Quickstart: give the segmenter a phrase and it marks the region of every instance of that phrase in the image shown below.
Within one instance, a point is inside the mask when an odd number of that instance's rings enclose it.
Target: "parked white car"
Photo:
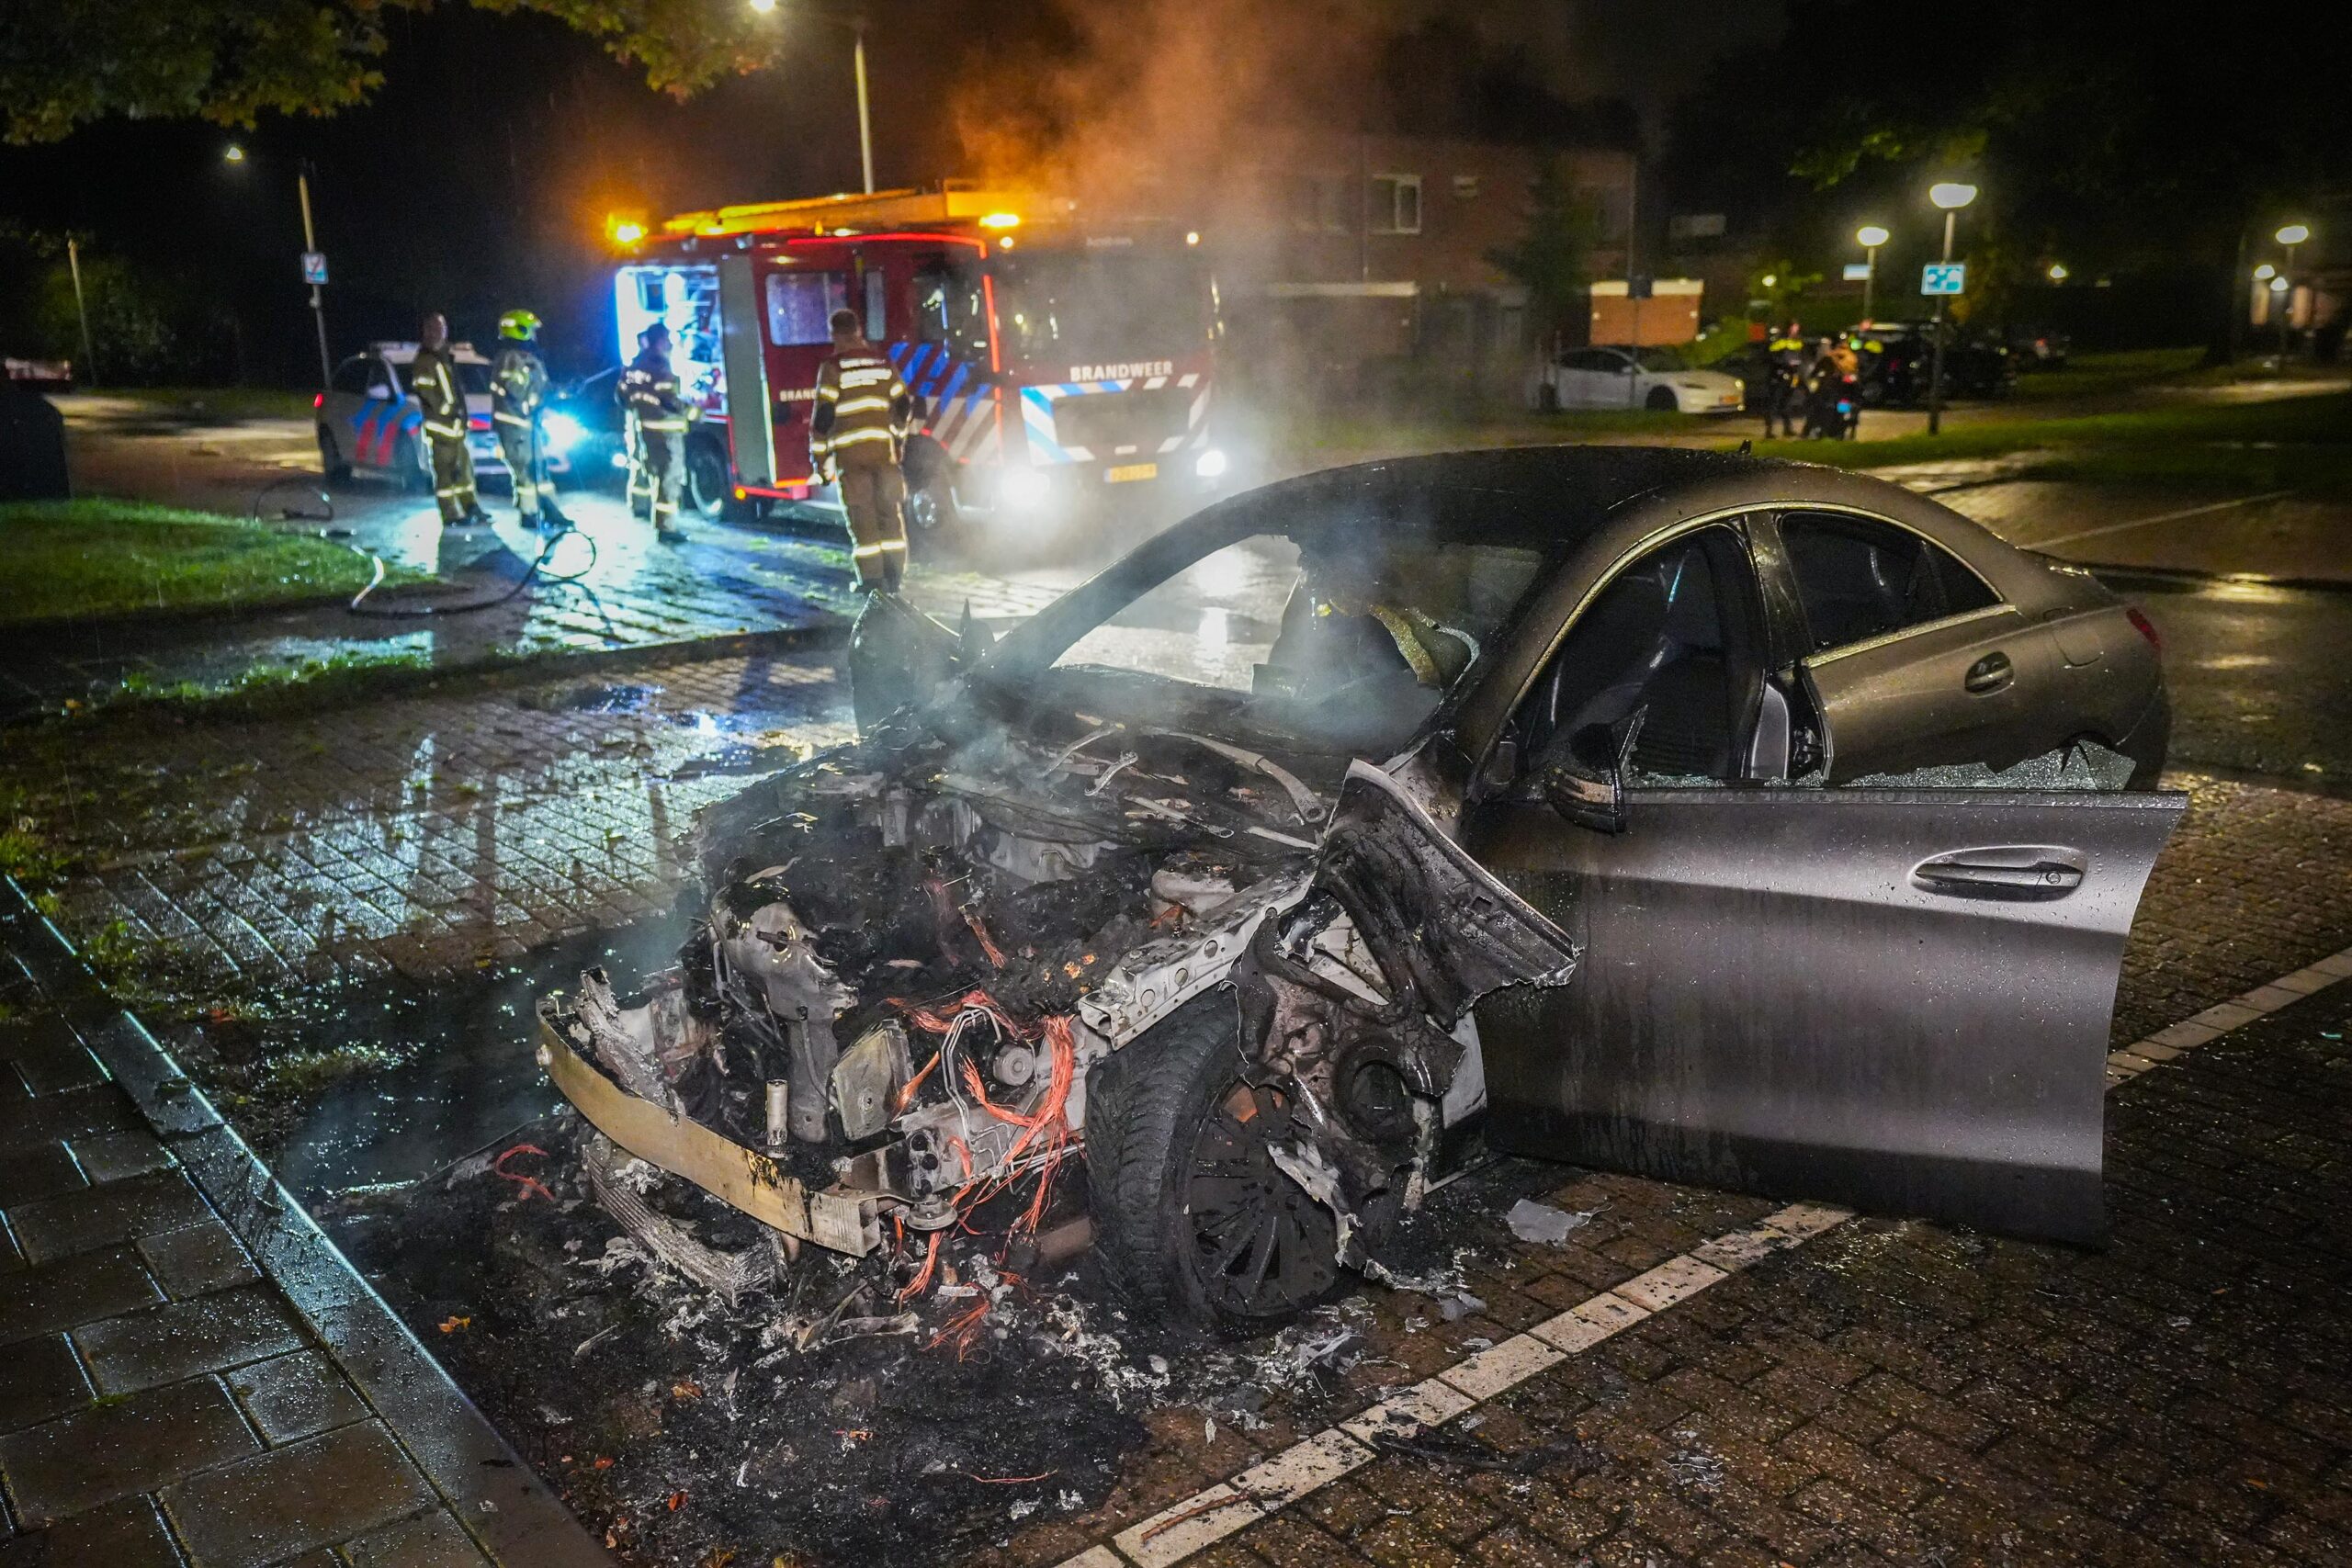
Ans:
[[[1566,351],[1540,371],[1534,392],[1534,406],[1540,410],[1616,408],[1701,414],[1738,412],[1744,409],[1744,386],[1738,378],[1720,372],[1685,367],[1672,352],[1654,347],[1591,346]]]

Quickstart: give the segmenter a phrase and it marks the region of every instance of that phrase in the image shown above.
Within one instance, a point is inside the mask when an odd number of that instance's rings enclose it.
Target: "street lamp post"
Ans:
[[[1890,238],[1889,231],[1882,226],[1870,223],[1859,229],[1855,237],[1866,251],[1865,289],[1861,320],[1865,325],[1872,320],[1875,275],[1875,259],[1877,252]]]
[[[78,237],[69,232],[66,242],[69,268],[76,306],[88,386],[95,388],[97,384],[97,368],[82,277],[78,263]]]
[[[858,118],[863,186],[865,193],[871,196],[876,190],[874,171],[865,45],[866,22],[863,16],[848,17],[811,9],[805,14],[853,29],[854,39],[853,60]],[[773,14],[777,8],[778,0],[745,0],[750,9],[760,15]]]
[[[309,283],[310,306],[313,314],[322,390],[332,383],[332,366],[324,321],[322,287],[316,280]],[[306,158],[297,163],[297,190],[303,231],[305,261],[318,251],[308,178],[309,162]],[[222,154],[224,163],[240,167],[249,161],[249,154],[241,144],[232,142]]]
[[[1928,421],[1928,434],[1939,434],[1947,332],[1947,296],[1939,293],[1936,296]],[[1950,264],[1953,252],[1957,210],[1972,203],[1978,193],[1974,186],[1945,181],[1929,187],[1929,200],[1944,211],[1942,262]]]
[[[2284,247],[2285,260],[2272,288],[2281,310],[2278,317],[2280,361],[2283,367],[2289,350],[2293,296],[2292,279],[2296,248],[2310,237],[2309,226],[2299,222],[2285,225],[2276,231],[2274,239]]]

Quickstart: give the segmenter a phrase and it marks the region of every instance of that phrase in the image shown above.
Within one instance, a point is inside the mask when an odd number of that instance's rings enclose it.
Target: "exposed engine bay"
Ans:
[[[1361,1266],[1387,1226],[1448,1170],[1486,1099],[1472,1002],[1504,983],[1565,984],[1576,959],[1566,937],[1478,870],[1385,773],[1339,755],[1276,759],[1209,734],[1036,706],[1017,724],[899,716],[710,809],[697,833],[704,902],[677,963],[643,998],[623,999],[593,970],[576,996],[543,1001],[541,1058],[569,1099],[613,1141],[686,1178],[790,1238],[863,1257],[885,1247],[924,1261],[986,1201],[1023,1195],[1010,1226],[1033,1236],[1046,1214],[1058,1168],[1083,1146],[1091,1074],[1189,1002],[1226,987],[1247,1072],[1283,1097],[1302,1136],[1268,1151],[1282,1173],[1330,1214],[1333,1260]]]

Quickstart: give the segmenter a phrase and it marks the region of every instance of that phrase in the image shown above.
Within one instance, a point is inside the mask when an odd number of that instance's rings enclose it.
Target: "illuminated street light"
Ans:
[[[1768,289],[1776,287],[1779,280],[1776,274],[1768,273],[1763,276],[1760,280],[1763,287]]]
[[[1185,243],[1189,246],[1195,246],[1199,244],[1201,237],[1197,231],[1191,231],[1185,234]]]
[[[1866,255],[1865,288],[1861,320],[1866,324],[1873,319],[1873,307],[1876,250],[1890,239],[1890,231],[1882,225],[1867,224],[1858,229],[1855,238],[1865,248]]]
[[[2070,276],[2069,270],[2063,263],[2053,262],[2048,267],[2046,276],[2052,283],[2062,283]]]
[[[228,145],[223,153],[224,161],[233,164],[244,162],[247,155],[241,144],[232,142]]]
[[[2273,264],[2264,263],[2257,266],[2253,273],[2254,278],[2258,281],[2267,281],[2278,276],[2278,269]]]
[[[1945,212],[1942,261],[1949,265],[1952,255],[1957,211],[1973,202],[1979,193],[1976,186],[1957,182],[1939,182],[1931,186],[1928,194],[1932,204]],[[1930,396],[1928,409],[1928,434],[1939,434],[1942,397],[1948,296],[1939,293],[1936,298],[1935,328],[1931,363]]]
[[[858,118],[864,194],[870,196],[876,192],[865,49],[865,21],[862,16],[848,17],[810,10],[800,13],[852,28],[854,39],[853,62]],[[764,17],[777,10],[777,0],[745,0],[752,12]]]
[[[2270,286],[2272,292],[2278,297],[2278,321],[2281,360],[2285,358],[2290,344],[2292,304],[2292,277],[2296,248],[2312,236],[2308,224],[2293,222],[2281,227],[2275,232],[2274,239],[2285,248],[2284,261]]]

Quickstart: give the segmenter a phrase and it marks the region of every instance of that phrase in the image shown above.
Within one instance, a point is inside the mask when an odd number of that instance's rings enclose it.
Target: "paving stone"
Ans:
[[[92,1183],[104,1183],[170,1168],[174,1162],[169,1153],[153,1134],[137,1131],[91,1135],[72,1140],[70,1146]]]
[[[164,1488],[162,1504],[187,1544],[195,1568],[272,1562],[352,1538],[387,1521],[415,1512],[435,1500],[426,1484],[380,1425],[373,1422],[345,1427],[217,1469]]]
[[[80,1190],[89,1184],[63,1143],[50,1142],[13,1154],[0,1155],[0,1199],[10,1204],[18,1204]]]
[[[151,1497],[140,1495],[92,1509],[0,1544],[0,1568],[182,1568],[184,1562]]]
[[[366,1403],[322,1352],[306,1350],[254,1362],[227,1374],[226,1381],[265,1437],[272,1445],[279,1445],[364,1418],[371,1413]]]
[[[23,1338],[104,1318],[160,1300],[161,1295],[136,1254],[124,1247],[78,1255],[13,1274],[0,1291],[0,1347]]]
[[[167,1303],[76,1327],[72,1335],[102,1393],[124,1393],[243,1364],[297,1348],[304,1343],[303,1333],[278,1297],[268,1290],[244,1289]]]
[[[31,1019],[0,1022],[0,1060],[15,1069],[36,1097],[107,1082],[104,1070],[63,1020],[52,1014]]]
[[[24,1522],[38,1526],[136,1493],[148,1492],[189,1472],[250,1453],[260,1446],[221,1385],[208,1377],[138,1393],[112,1404],[100,1404],[0,1438],[0,1477],[5,1477],[9,1496]]]
[[[344,1544],[341,1551],[352,1568],[480,1568],[488,1561],[451,1515],[439,1508],[378,1528]]]
[[[257,1281],[261,1277],[236,1239],[218,1220],[209,1219],[198,1224],[141,1238],[136,1247],[165,1290],[173,1298],[184,1298]]]
[[[16,1085],[17,1099],[0,1092],[0,1154],[17,1153],[64,1138],[96,1133],[141,1129],[138,1112],[112,1086],[102,1085],[37,1097],[25,1093],[21,1085]],[[0,1083],[14,1082],[6,1075],[0,1075]]]
[[[37,1263],[195,1224],[210,1216],[209,1207],[181,1173],[175,1170],[139,1177],[9,1208],[6,1217],[28,1258]]]
[[[0,1431],[11,1431],[43,1421],[88,1403],[92,1391],[69,1342],[62,1334],[51,1334],[9,1346],[0,1357]]]

